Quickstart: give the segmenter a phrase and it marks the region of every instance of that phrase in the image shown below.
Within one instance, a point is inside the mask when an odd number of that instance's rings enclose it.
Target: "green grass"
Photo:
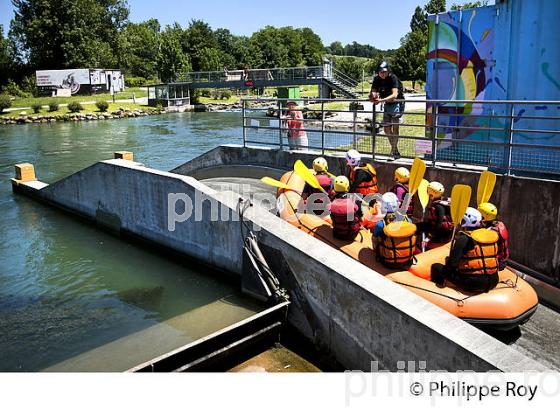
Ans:
[[[324,109],[327,110],[341,110],[348,111],[349,107],[349,102],[327,102],[329,103],[324,103]],[[321,110],[321,103],[316,103],[318,104],[310,104],[307,106],[311,109],[316,110]]]
[[[211,97],[198,97],[198,103],[201,104],[233,104],[239,102],[241,98],[240,96],[233,95],[229,98],[225,99],[214,99]]]
[[[59,110],[53,112],[49,112],[48,108],[43,108],[39,113],[35,114],[32,110],[24,109],[17,110],[0,114],[1,117],[18,117],[21,112],[26,112],[29,117],[37,116],[52,115],[56,115],[73,114],[65,107],[59,107]],[[151,108],[146,105],[137,104],[131,103],[125,103],[119,102],[113,103],[111,102],[107,111],[109,113],[116,111],[120,108],[123,108],[131,110],[138,109],[146,109]],[[102,113],[98,109],[95,104],[83,104],[84,109],[78,113],[84,114],[93,113],[98,114]]]
[[[68,97],[40,97],[18,98],[12,100],[12,108],[25,107],[30,107],[34,104],[38,104],[47,105],[52,102],[55,102],[59,104],[65,104],[76,101],[76,102],[103,101],[112,101],[113,97],[108,93],[102,93],[89,96],[85,95],[81,95]],[[121,100],[124,99],[132,99],[134,93],[136,98],[147,97],[147,90],[144,88],[128,88],[123,92],[115,94],[115,99]]]
[[[422,138],[426,138],[424,128],[411,126],[405,124],[421,125],[425,125],[425,115],[408,114],[404,114],[404,124],[400,126],[399,135],[404,136]],[[403,156],[410,157],[416,157],[415,140],[400,138],[398,142],[399,151]],[[375,148],[376,154],[387,155],[390,153],[391,148],[387,137],[383,136],[381,133],[376,136]],[[360,139],[357,143],[356,150],[366,152],[371,152],[372,142],[369,136]],[[341,146],[340,149],[348,149],[353,148],[350,146]],[[381,113],[376,120],[382,121]],[[421,110],[418,112],[424,114]]]
[[[316,85],[303,85],[305,86],[300,86],[300,97],[317,97],[319,93],[318,90],[318,86]]]

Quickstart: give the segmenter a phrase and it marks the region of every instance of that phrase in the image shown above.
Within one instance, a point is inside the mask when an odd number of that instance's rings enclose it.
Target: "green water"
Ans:
[[[12,193],[9,178],[14,176],[14,163],[33,162],[39,180],[50,183],[100,160],[111,158],[114,151],[123,150],[133,151],[136,160],[154,168],[168,170],[220,144],[239,143],[241,139],[240,116],[235,113],[185,113],[134,119],[95,122],[16,125],[0,127],[0,371],[31,371],[40,370],[75,357],[103,345],[162,324],[182,335],[168,346],[160,340],[158,349],[174,348],[173,344],[200,337],[249,314],[251,310],[239,296],[238,284],[228,282],[199,268],[177,263],[169,257],[101,232],[94,227],[29,199]],[[120,363],[116,353],[106,370],[119,370],[127,367],[132,359]],[[78,361],[79,365],[69,368],[75,370],[88,370],[92,361]],[[234,315],[220,313],[234,305],[237,309]],[[192,312],[205,312],[206,307],[213,317]],[[189,317],[197,323],[187,323]]]

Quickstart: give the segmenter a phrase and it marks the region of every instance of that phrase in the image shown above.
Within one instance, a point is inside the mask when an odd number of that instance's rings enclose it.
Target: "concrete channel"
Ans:
[[[520,371],[558,369],[556,345],[558,340],[558,316],[554,311],[539,308],[536,321],[524,326],[521,338],[512,334],[502,341],[464,322],[372,271],[350,257],[333,252],[331,248],[277,218],[270,212],[274,204],[262,207],[249,207],[242,217],[257,233],[262,252],[290,296],[287,322],[325,356],[342,365],[345,369],[369,371],[373,368],[396,370],[405,362],[422,363],[426,370]],[[308,161],[317,153],[294,153],[268,149],[221,146],[169,172],[152,169],[130,160],[120,159],[101,161],[50,185],[37,181],[13,180],[13,190],[78,215],[116,232],[145,240],[213,266],[226,274],[241,275],[245,269],[242,253],[243,233],[238,211],[240,196],[251,197],[259,193],[253,179],[266,175],[278,178],[298,158]],[[203,206],[193,208],[194,217],[177,222],[170,230],[169,215],[177,208],[170,208],[169,199],[178,194],[203,202]],[[431,170],[429,178],[449,175],[449,180],[475,181],[475,174],[456,175],[456,170]],[[532,268],[542,268],[543,276],[556,273],[558,260],[551,261],[550,251],[546,260],[538,259]],[[516,192],[515,181],[498,181],[511,186],[509,190],[498,189],[500,201]],[[557,198],[559,186],[551,183],[538,189]],[[241,182],[252,188],[240,193],[233,188]],[[395,164],[378,164],[387,168],[385,174],[390,175]],[[333,156],[328,160],[341,163],[343,159]],[[554,218],[559,210],[553,210],[546,218]],[[540,351],[533,345],[547,341]],[[519,258],[527,265],[522,252]]]
[[[530,357],[552,369],[560,372],[560,317],[560,313],[546,305],[540,304],[539,308],[529,321],[522,326],[506,332],[500,331],[487,331],[488,334],[526,356]],[[213,178],[200,180],[217,191],[228,190],[241,193],[247,199],[255,201],[262,193],[275,194],[275,188],[265,185],[257,178],[251,178],[243,177],[237,178],[229,176],[221,178],[217,177],[218,169],[212,171]],[[229,175],[236,170],[224,166],[221,171]],[[274,213],[275,209],[264,204],[267,209]]]

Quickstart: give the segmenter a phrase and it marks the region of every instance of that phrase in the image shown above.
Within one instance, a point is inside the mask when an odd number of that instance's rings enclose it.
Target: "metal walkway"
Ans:
[[[222,71],[198,72],[190,72],[186,74],[184,80],[175,82],[168,85],[188,85],[189,89],[204,88],[236,88],[240,89],[251,88],[278,87],[304,85],[316,85],[325,86],[336,91],[339,97],[350,98],[358,98],[359,94],[354,90],[358,82],[328,65],[320,66],[298,67],[261,69]]]

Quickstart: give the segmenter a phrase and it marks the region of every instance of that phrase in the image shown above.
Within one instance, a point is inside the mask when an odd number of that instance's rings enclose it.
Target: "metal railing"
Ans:
[[[435,100],[408,99],[401,120],[385,115],[382,107],[370,103],[366,100],[350,99],[301,99],[302,106],[293,111],[302,112],[293,118],[285,106],[287,99],[255,98],[246,98],[242,100],[243,144],[276,147],[282,149],[302,149],[325,153],[343,152],[353,148],[378,160],[389,159],[392,150],[391,141],[398,137],[396,146],[402,158],[422,157],[431,166],[452,166],[462,168],[479,167],[510,175],[527,175],[556,178],[560,176],[560,101],[507,101]],[[398,122],[398,135],[393,133],[396,129],[387,127],[387,122]]]
[[[290,80],[315,79],[324,78],[323,66],[311,66],[309,67],[298,67],[276,68],[241,70],[216,71],[196,72],[189,72],[185,74],[185,82],[192,83],[200,83],[209,82],[207,83],[230,81],[267,81]]]
[[[358,81],[352,78],[341,71],[334,68],[333,69],[333,77],[344,85],[349,88],[354,88],[358,86]]]

